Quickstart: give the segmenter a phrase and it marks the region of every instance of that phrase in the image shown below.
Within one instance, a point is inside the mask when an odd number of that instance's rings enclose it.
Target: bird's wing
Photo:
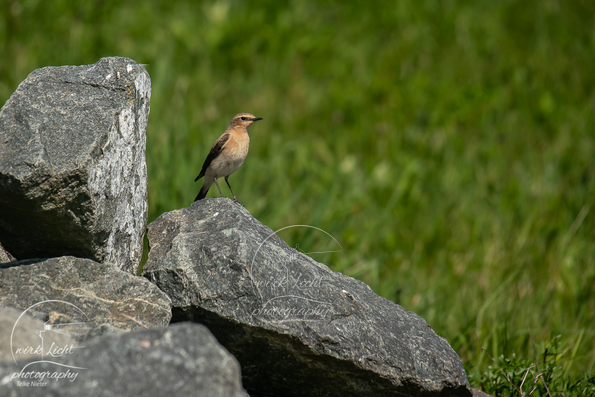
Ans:
[[[205,175],[207,169],[215,158],[217,158],[221,152],[224,146],[230,138],[230,134],[226,132],[217,139],[210,151],[202,167],[200,174],[196,177],[195,182],[197,181]]]

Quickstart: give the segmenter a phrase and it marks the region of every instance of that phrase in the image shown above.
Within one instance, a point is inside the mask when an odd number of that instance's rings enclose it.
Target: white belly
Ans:
[[[219,178],[231,175],[233,173],[242,165],[245,158],[237,157],[228,157],[224,159],[222,158],[217,158],[213,160],[211,168],[212,174],[211,178]]]

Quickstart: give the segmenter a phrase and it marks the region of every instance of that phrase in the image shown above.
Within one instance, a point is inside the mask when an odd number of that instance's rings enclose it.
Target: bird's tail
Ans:
[[[194,201],[196,202],[197,201],[205,198],[207,193],[208,193],[210,186],[204,186],[207,184],[204,184],[199,193],[196,197]]]

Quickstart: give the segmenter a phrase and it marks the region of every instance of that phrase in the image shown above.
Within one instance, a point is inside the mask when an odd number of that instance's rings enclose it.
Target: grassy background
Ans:
[[[201,185],[193,182],[210,147],[236,112],[250,112],[265,119],[251,128],[251,152],[244,166],[229,179],[238,197],[255,217],[275,230],[294,224],[308,224],[324,230],[337,239],[343,251],[312,256],[336,270],[365,281],[378,293],[421,315],[461,356],[470,376],[485,371],[489,362],[479,344],[494,356],[534,357],[529,330],[537,344],[561,334],[562,352],[556,359],[568,377],[581,377],[595,365],[595,5],[590,1],[377,1],[371,2],[291,1],[83,1],[4,0],[0,2],[0,103],[4,103],[28,73],[42,66],[95,63],[102,56],[127,56],[147,65],[153,83],[147,145],[150,221],[166,211],[190,205]],[[290,228],[280,234],[289,244],[308,252],[336,248],[326,235],[310,228]],[[217,197],[216,187],[207,197]]]

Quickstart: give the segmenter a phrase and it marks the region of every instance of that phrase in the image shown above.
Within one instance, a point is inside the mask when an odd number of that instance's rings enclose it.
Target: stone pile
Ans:
[[[150,254],[141,276],[137,276],[147,218],[147,180],[145,158],[145,131],[149,112],[150,78],[144,67],[127,58],[104,58],[93,65],[43,68],[32,72],[0,110],[0,395],[62,396],[137,395],[261,396],[462,396],[481,395],[469,385],[460,357],[422,318],[375,294],[366,284],[339,273],[293,249],[240,206],[225,198],[200,200],[189,207],[164,214],[148,226]]]

